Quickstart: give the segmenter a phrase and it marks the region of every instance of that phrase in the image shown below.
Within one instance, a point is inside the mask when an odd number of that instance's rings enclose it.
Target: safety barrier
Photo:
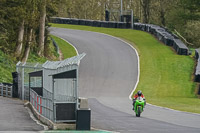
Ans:
[[[131,25],[128,23],[124,22],[120,22],[106,21],[90,20],[83,19],[67,18],[56,17],[52,17],[50,21],[53,23],[66,24],[81,25],[91,26],[98,27],[113,28],[131,28]]]
[[[53,44],[56,49],[57,54],[59,54],[59,47],[53,38],[51,36],[51,39],[53,43]]]
[[[0,83],[0,95],[6,97],[12,97],[12,93],[13,87],[14,86],[5,84]]]
[[[169,46],[172,46],[177,53],[177,54],[182,55],[189,55],[190,53],[188,47],[175,35],[171,33],[166,29],[162,27],[156,25],[150,24],[134,23],[134,29],[139,30],[145,31],[150,33],[155,36],[158,40]],[[87,20],[83,19],[67,18],[56,17],[52,17],[50,21],[53,23],[66,24],[82,25],[98,27],[113,28],[131,28],[131,27],[130,23],[120,22],[105,21]]]
[[[158,40],[162,42],[166,45],[171,46],[173,47],[177,54],[182,55],[189,55],[189,50],[187,46],[179,39],[178,38],[177,36],[171,33],[166,29],[162,27],[156,25],[150,24],[134,23],[134,29],[139,30],[145,31],[150,33],[155,36]]]
[[[43,97],[39,95],[34,91],[31,88],[30,91],[30,102],[35,109],[36,109],[38,113],[49,119],[49,120],[54,121],[53,114],[53,106],[52,93],[47,91],[48,90],[43,89],[44,96]]]

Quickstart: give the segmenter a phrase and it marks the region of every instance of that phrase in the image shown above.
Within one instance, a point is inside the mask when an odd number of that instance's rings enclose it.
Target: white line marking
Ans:
[[[156,105],[155,105],[148,103],[147,102],[148,105],[153,106],[159,108],[168,110],[181,113],[186,113],[195,115],[199,115],[200,117],[200,114],[199,113],[195,113],[183,111],[173,109],[169,108]]]
[[[114,37],[114,36],[103,33],[101,33],[101,34],[109,36],[114,38],[120,41],[121,41],[126,44],[130,46],[136,53],[137,58],[138,70],[137,80],[133,90],[129,96],[129,98],[132,102],[132,98],[131,98],[133,94],[136,89],[139,82],[140,72],[140,64],[139,55],[137,51],[132,45],[125,41],[117,37]],[[98,31],[97,33],[99,33]]]
[[[105,34],[106,33],[94,32],[100,34],[101,34],[112,37],[113,38],[117,39],[127,44],[134,50],[135,50],[137,56],[138,62],[138,72],[137,81],[135,85],[134,89],[129,96],[129,99],[132,100],[132,98],[131,97],[135,90],[139,82],[140,68],[140,63],[139,65],[140,60],[139,62],[139,56],[137,50],[130,44],[119,38],[115,37],[111,35]],[[68,43],[74,47],[77,53],[78,55],[78,51],[75,46],[72,45],[74,44],[70,43],[67,39],[64,39],[58,36],[54,35],[55,36],[59,38],[60,38]],[[98,130],[110,132],[116,133],[120,133],[115,131],[110,131],[106,130],[96,129]],[[91,31],[85,31],[87,32],[93,32]],[[80,31],[84,31],[85,30],[78,30]],[[69,29],[72,30],[76,30],[74,29]],[[67,28],[62,28],[65,29]],[[93,129],[95,129],[94,127]]]
[[[79,55],[77,48],[67,40],[61,37],[54,35],[55,36],[70,44],[75,50],[77,55]],[[66,28],[65,27],[65,29],[66,29]],[[53,34],[52,33],[52,35],[53,35]]]
[[[139,55],[137,51],[132,45],[125,41],[117,37],[104,33],[97,32],[91,31],[81,30],[73,29],[69,29],[72,30],[83,31],[88,32],[102,34],[106,36],[108,36],[116,39],[123,42],[123,43],[127,44],[136,52],[138,63],[138,71],[137,80],[135,86],[133,90],[129,96],[129,99],[132,100],[132,98],[131,97],[136,89],[139,82],[140,72],[140,64]],[[68,29],[66,28],[60,28],[63,29]],[[66,39],[65,41],[67,41],[69,43]],[[71,43],[70,44],[73,46]],[[57,28],[56,26],[55,28]]]
[[[115,38],[127,44],[132,48],[135,50],[138,60],[138,74],[137,81],[133,90],[129,96],[129,99],[132,100],[132,98],[131,97],[136,89],[139,82],[140,72],[140,64],[139,55],[137,51],[132,45],[125,41],[119,38],[115,37],[111,35],[109,35],[105,33],[96,32],[92,31],[85,31],[88,32],[92,32],[101,34]],[[199,115],[200,115],[200,114],[196,113],[189,112],[183,111],[181,111],[165,107],[155,105],[148,103],[147,102],[148,105],[160,108],[167,109],[173,111],[182,112],[190,114]],[[86,30],[71,29],[70,30],[84,31]],[[66,28],[61,28],[64,29],[68,29]],[[71,43],[70,44],[73,46]],[[55,28],[57,28],[56,26]]]

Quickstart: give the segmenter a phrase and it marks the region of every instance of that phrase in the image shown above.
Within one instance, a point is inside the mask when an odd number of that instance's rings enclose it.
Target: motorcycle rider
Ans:
[[[145,102],[144,106],[145,104],[146,106],[146,101],[144,96],[142,92],[142,91],[139,90],[134,96],[133,101],[133,111],[134,109],[135,102],[138,97],[142,97]]]

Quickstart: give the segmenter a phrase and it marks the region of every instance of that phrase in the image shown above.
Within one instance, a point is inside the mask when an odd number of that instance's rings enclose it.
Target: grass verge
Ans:
[[[55,41],[59,47],[59,48],[62,52],[64,59],[72,57],[77,55],[76,52],[76,51],[73,46],[70,45],[70,44],[63,40],[55,36],[51,35],[51,36]]]
[[[197,84],[192,81],[192,76],[194,69],[194,59],[189,56],[184,56],[178,55],[174,52],[172,48],[162,44],[151,35],[145,32],[128,29],[121,29],[103,28],[83,26],[76,25],[58,24],[50,24],[54,27],[74,29],[91,31],[104,33],[118,37],[123,39],[131,43],[137,50],[139,54],[140,58],[140,81],[137,87],[137,90],[142,90],[147,100],[147,102],[155,105],[162,106],[178,110],[197,113],[200,113],[200,99],[197,98],[195,91]]]

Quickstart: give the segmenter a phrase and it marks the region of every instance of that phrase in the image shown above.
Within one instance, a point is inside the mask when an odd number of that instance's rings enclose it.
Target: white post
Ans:
[[[3,84],[0,84],[1,88],[1,96],[3,96]]]
[[[11,91],[10,89],[11,93],[10,96],[11,94],[11,99],[13,96],[12,97],[13,90],[13,86],[11,86]]]
[[[25,92],[24,87],[24,67],[26,63],[26,61],[22,66],[22,100],[24,100],[24,90]]]
[[[8,97],[8,85],[6,85],[6,97]]]
[[[121,6],[120,17],[121,23],[122,21],[123,9],[123,0],[121,0]]]
[[[131,28],[133,29],[134,24],[133,19],[134,19],[133,16],[133,10],[131,8]]]
[[[22,87],[21,85],[22,89],[22,93],[21,91],[22,99],[23,101],[24,99],[24,67],[22,67],[22,81],[21,79],[22,83]]]

